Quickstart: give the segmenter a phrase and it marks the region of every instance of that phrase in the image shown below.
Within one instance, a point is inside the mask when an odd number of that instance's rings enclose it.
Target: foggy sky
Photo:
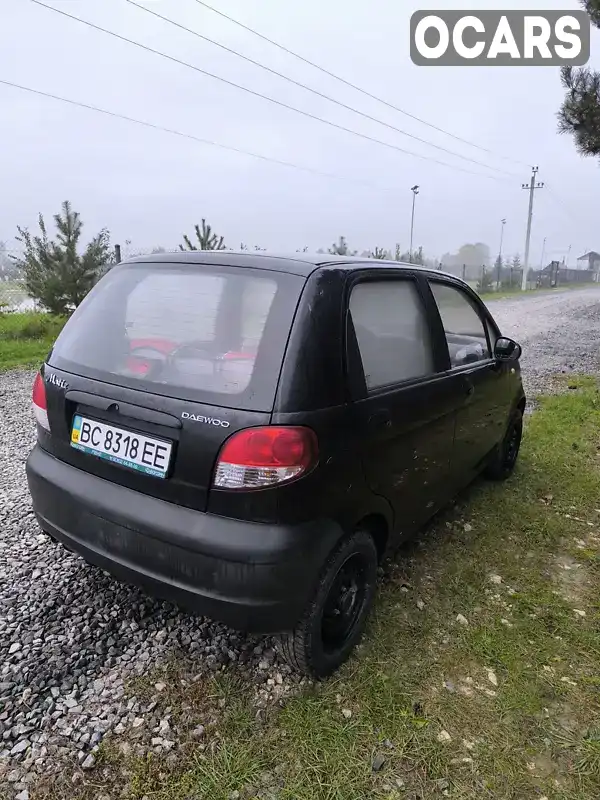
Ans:
[[[420,117],[491,150],[524,162],[523,167],[463,145],[371,100],[280,51],[189,0],[145,0],[146,5],[300,81],[413,134],[514,174],[502,176],[428,147],[338,107],[234,57],[119,0],[49,0],[53,5],[302,109],[396,145],[468,169],[501,177],[501,181],[466,174],[364,141],[274,105],[52,13],[25,0],[0,0],[0,78],[314,169],[376,184],[378,188],[312,175],[134,125],[0,85],[0,238],[13,247],[17,224],[34,228],[40,210],[48,219],[67,198],[81,214],[88,237],[107,226],[113,242],[131,241],[131,250],[176,246],[204,216],[233,248],[243,242],[276,250],[328,247],[342,233],[358,251],[379,246],[408,248],[412,184],[419,183],[414,242],[436,257],[467,242],[484,241],[497,253],[501,218],[507,217],[504,253],[523,252],[528,198],[520,183],[530,180],[529,164],[540,164],[539,178],[549,187],[537,193],[530,265],[539,263],[544,236],[549,258],[560,258],[572,244],[571,263],[587,249],[600,250],[600,174],[596,160],[580,158],[570,137],[556,134],[556,114],[563,95],[556,67],[458,68],[415,67],[409,59],[409,18],[414,10],[426,8],[521,8],[523,3],[415,0],[211,0],[214,6],[328,69]],[[528,0],[527,9],[579,9],[576,0]],[[592,64],[600,68],[600,31],[592,30]]]

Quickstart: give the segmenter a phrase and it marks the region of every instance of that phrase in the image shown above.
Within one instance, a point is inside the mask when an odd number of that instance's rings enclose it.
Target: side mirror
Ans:
[[[494,350],[494,358],[499,361],[516,361],[521,357],[522,349],[520,345],[512,339],[501,337],[496,342]]]

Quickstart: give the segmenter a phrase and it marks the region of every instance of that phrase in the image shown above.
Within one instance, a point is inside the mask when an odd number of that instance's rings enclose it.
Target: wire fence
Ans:
[[[35,310],[36,304],[28,295],[26,290],[22,283],[17,279],[12,279],[8,280],[0,280],[0,311],[22,311]]]
[[[505,292],[517,291],[521,288],[522,270],[505,268],[499,273],[494,267],[481,267],[478,271],[478,278],[473,278],[473,270],[450,268],[445,267],[440,264],[441,268],[462,278],[474,289],[483,295],[497,291]],[[527,289],[531,290],[589,284],[599,281],[599,274],[588,270],[574,270],[559,266],[551,270],[529,270]],[[35,301],[30,298],[21,280],[17,277],[4,278],[0,275],[0,313],[34,311],[38,307]],[[142,254],[139,250],[134,253],[127,253],[126,257]]]

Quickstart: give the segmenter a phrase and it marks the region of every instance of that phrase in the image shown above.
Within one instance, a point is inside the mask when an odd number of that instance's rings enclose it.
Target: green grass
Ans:
[[[600,537],[600,395],[593,380],[571,381],[568,393],[543,399],[539,410],[528,421],[519,472],[505,485],[478,484],[399,556],[383,583],[368,632],[355,657],[330,681],[306,687],[257,719],[254,687],[227,672],[198,688],[185,687],[167,665],[168,688],[164,702],[180,720],[186,702],[196,715],[217,712],[202,749],[185,739],[173,762],[153,753],[141,759],[104,751],[102,768],[79,783],[32,794],[32,799],[61,797],[94,798],[128,785],[133,800],[227,800],[232,796],[286,800],[383,800],[451,798],[598,800],[600,783],[600,619],[598,593]],[[129,691],[144,698],[156,676],[134,681]],[[373,759],[380,753],[385,759],[381,770],[373,771]],[[456,621],[461,613],[469,624]]]
[[[0,313],[0,371],[20,367],[37,367],[43,362],[65,322],[64,318],[37,312],[25,312],[23,313]]]
[[[521,293],[521,289],[516,287],[511,290],[490,291],[478,293],[480,297],[484,302],[488,302],[491,300],[497,300],[510,298],[518,295]]]

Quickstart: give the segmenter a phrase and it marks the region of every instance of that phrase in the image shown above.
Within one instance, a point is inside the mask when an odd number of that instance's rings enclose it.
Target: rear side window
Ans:
[[[271,410],[286,342],[303,283],[298,276],[260,270],[225,268],[160,263],[126,265],[113,269],[95,288],[77,310],[59,337],[51,356],[51,364],[59,368],[107,381],[167,395],[251,410]]]
[[[482,318],[469,297],[461,290],[446,284],[432,282],[430,285],[441,317],[448,345],[450,358],[452,367],[459,367],[489,359],[490,355],[486,327]]]
[[[425,312],[414,283],[407,280],[387,280],[361,283],[353,288],[350,300],[350,311],[357,339],[368,389],[372,390],[423,377],[433,373],[435,369],[429,329]]]

